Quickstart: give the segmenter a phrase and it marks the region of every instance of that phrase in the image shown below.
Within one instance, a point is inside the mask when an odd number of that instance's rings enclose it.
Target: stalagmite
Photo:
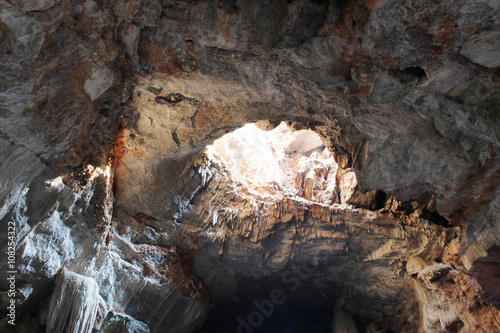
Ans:
[[[56,281],[56,287],[52,296],[50,304],[47,329],[46,333],[84,333],[92,331],[99,304],[99,291],[98,286],[95,280],[67,270],[63,268]]]

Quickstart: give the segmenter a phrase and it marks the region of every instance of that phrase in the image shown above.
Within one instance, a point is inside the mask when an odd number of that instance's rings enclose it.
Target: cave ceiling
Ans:
[[[498,291],[500,259],[500,2],[493,0],[255,0],[197,0],[193,1],[147,0],[0,0],[0,244],[4,253],[15,249],[16,296],[9,296],[9,255],[0,257],[1,314],[10,312],[4,305],[15,298],[17,327],[8,323],[8,315],[0,318],[0,332],[111,332],[119,328],[131,332],[232,332],[238,330],[269,332],[499,332],[500,298]],[[289,132],[311,130],[319,136],[316,152],[333,161],[311,160],[296,185],[300,195],[284,194],[274,185],[254,191],[234,177],[233,171],[206,149],[218,139],[250,123],[269,133],[283,125]],[[272,298],[274,315],[251,315]],[[319,183],[330,196],[327,200],[313,200]],[[10,222],[15,225],[13,244],[8,240]],[[74,303],[66,305],[64,295],[73,295]],[[306,156],[297,143],[293,152]]]

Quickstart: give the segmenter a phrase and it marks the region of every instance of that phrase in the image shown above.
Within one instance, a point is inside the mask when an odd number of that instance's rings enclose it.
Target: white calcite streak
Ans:
[[[48,317],[47,333],[91,333],[94,325],[99,304],[99,289],[95,280],[64,269],[63,269],[57,279],[56,286],[51,300]]]

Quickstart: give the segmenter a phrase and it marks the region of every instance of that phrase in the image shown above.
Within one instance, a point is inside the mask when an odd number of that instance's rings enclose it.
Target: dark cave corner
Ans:
[[[498,309],[500,309],[500,288],[499,290],[500,282],[500,246],[493,246],[488,251],[487,256],[477,259],[473,264],[470,270],[471,275],[477,283],[477,288],[483,299],[490,303]],[[500,318],[496,319],[500,321]]]
[[[390,74],[400,82],[404,84],[410,83],[419,84],[425,82],[427,78],[427,74],[423,68],[416,66],[411,66],[406,68],[400,69],[391,69]]]
[[[404,201],[398,201],[392,196],[380,190],[378,190],[363,192],[359,186],[358,186],[347,203],[357,208],[364,208],[372,211],[389,212],[407,215],[415,214],[421,218],[429,221],[437,225],[449,228],[449,227],[453,227],[446,218],[438,213],[435,204],[435,197],[429,192],[423,194],[418,198],[414,200]]]

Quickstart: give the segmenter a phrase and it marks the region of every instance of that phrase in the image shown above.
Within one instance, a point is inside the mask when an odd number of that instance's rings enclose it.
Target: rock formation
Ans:
[[[88,332],[92,330],[95,322],[99,303],[99,289],[97,283],[92,278],[86,277],[70,272],[63,268],[56,282],[56,286],[53,293],[48,314],[47,332]]]
[[[217,0],[84,0],[0,0],[0,244],[3,252],[0,260],[1,332],[148,332],[340,332],[500,332],[500,216],[500,3],[494,0],[275,0],[271,1]],[[293,139],[251,154],[224,144],[217,148],[219,138],[251,122],[268,133],[292,133]],[[253,170],[234,169],[228,162],[231,156],[244,166],[261,161]],[[250,182],[255,173],[268,178],[258,184]]]

